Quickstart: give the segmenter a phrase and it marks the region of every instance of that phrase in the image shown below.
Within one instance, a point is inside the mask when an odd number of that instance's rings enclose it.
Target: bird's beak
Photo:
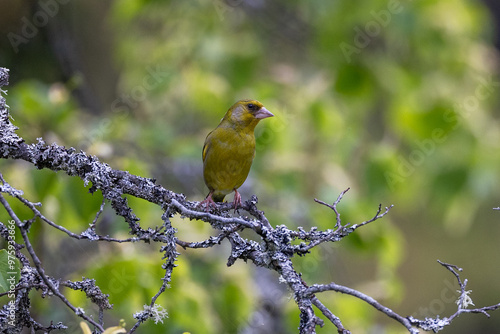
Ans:
[[[275,116],[265,108],[263,107],[257,111],[254,115],[255,118],[258,119],[262,119]]]

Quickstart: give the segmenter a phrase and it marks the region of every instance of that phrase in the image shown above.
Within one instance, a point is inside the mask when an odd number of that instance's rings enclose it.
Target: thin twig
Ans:
[[[70,303],[63,294],[61,294],[57,288],[53,284],[46,275],[40,260],[36,254],[32,246],[26,231],[23,227],[23,223],[17,216],[3,196],[4,195],[0,194],[0,203],[5,207],[7,211],[10,216],[14,220],[20,231],[26,248],[32,259],[36,269],[38,273],[42,280],[45,284],[52,292],[56,296],[77,315],[93,325],[97,328],[102,332],[103,331],[103,327],[85,314],[81,308],[77,308]]]
[[[99,210],[96,214],[95,218],[94,219],[90,225],[90,228],[94,230],[98,219],[100,215],[101,215],[104,210],[104,209],[106,202],[106,201],[104,197],[103,199],[100,206]]]
[[[375,221],[385,216],[389,211],[391,209],[395,206],[393,205],[388,206],[390,207],[385,207],[385,211],[383,213],[379,213],[381,212],[382,205],[380,203],[377,212],[373,218],[369,220],[365,221],[361,223],[352,225],[351,228],[355,230],[356,229],[370,223]]]
[[[418,333],[418,330],[415,329],[407,318],[401,316],[393,311],[389,308],[384,306],[377,301],[373,298],[357,290],[333,283],[328,284],[322,284],[320,285],[316,284],[309,287],[306,291],[309,294],[313,294],[321,292],[330,291],[334,291],[342,293],[351,295],[355,297],[364,301],[383,313],[401,323],[405,327],[407,328],[410,333]]]
[[[350,334],[350,331],[344,328],[340,319],[331,312],[326,306],[321,303],[317,297],[313,296],[311,299],[312,302],[323,314],[328,319],[337,327],[338,331],[339,334]]]
[[[339,211],[337,210],[337,206],[340,202],[344,195],[346,193],[351,189],[349,188],[345,189],[347,190],[342,191],[334,203],[331,205],[323,201],[319,200],[315,198],[314,201],[320,204],[324,205],[328,207],[334,211],[336,216],[336,221],[335,228],[339,228],[341,225],[341,220]]]

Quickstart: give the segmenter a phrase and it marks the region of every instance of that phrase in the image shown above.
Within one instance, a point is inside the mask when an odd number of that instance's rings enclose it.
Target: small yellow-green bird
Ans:
[[[262,103],[256,100],[245,99],[237,102],[228,110],[218,126],[207,135],[202,152],[204,180],[210,192],[200,205],[206,205],[206,211],[217,202],[222,202],[226,195],[234,191],[234,203],[235,211],[241,204],[241,196],[237,190],[246,180],[255,155],[255,142],[254,129],[260,120],[274,115],[265,108]]]

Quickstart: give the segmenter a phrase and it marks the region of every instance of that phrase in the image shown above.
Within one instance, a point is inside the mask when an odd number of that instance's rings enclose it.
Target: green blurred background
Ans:
[[[365,227],[335,245],[323,245],[307,256],[293,261],[308,283],[340,283],[364,292],[403,315],[420,317],[451,314],[456,308],[457,286],[452,275],[435,262],[439,259],[463,267],[476,307],[500,303],[500,212],[491,209],[500,205],[499,43],[498,26],[500,7],[495,0],[345,1],[226,0],[194,1],[120,0],[113,1],[3,0],[0,4],[0,65],[11,69],[7,100],[19,135],[31,143],[40,138],[95,155],[115,168],[155,179],[166,188],[186,195],[189,200],[202,200],[207,192],[202,177],[201,149],[206,134],[215,127],[229,106],[242,97],[259,99],[276,117],[264,121],[256,128],[257,154],[250,176],[241,190],[244,199],[255,193],[273,225],[331,228],[334,224],[334,212],[313,202],[314,197],[332,203],[343,189],[351,188],[339,206],[344,223],[358,223],[374,216],[378,204],[395,206],[387,217]],[[156,325],[151,321],[140,327],[139,333],[261,333],[273,323],[272,333],[294,333],[298,325],[298,312],[292,298],[275,275],[241,262],[227,269],[228,244],[209,250],[182,250],[171,286],[158,301],[169,311],[169,318]],[[94,278],[115,306],[105,317],[109,327],[124,318],[129,330],[134,322],[131,316],[149,302],[160,286],[163,275],[160,245],[93,243],[73,240],[37,221],[30,232],[48,274],[65,279]],[[26,199],[43,203],[42,210],[47,217],[77,233],[86,229],[98,210],[103,196],[88,194],[81,180],[16,161],[0,161],[0,170],[9,184],[24,191]],[[404,333],[403,327],[352,297],[326,292],[320,297],[353,333]],[[34,292],[32,312],[39,322],[65,321],[76,334],[78,319],[56,298],[42,299]],[[442,333],[500,333],[500,313],[493,312],[491,320],[482,315],[463,315]],[[182,240],[199,241],[214,233],[204,222],[173,220]],[[143,227],[161,225],[161,210],[145,201],[128,198]],[[97,224],[99,233],[127,238],[127,225],[107,208]],[[82,293],[65,292],[77,306],[90,307]],[[30,218],[28,210],[9,200],[22,218]],[[334,325],[328,324],[317,333],[334,333]],[[8,219],[4,210],[0,211],[1,222]]]

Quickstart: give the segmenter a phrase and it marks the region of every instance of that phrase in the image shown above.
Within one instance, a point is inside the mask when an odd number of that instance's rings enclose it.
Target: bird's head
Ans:
[[[258,122],[262,119],[275,116],[265,108],[262,103],[256,100],[245,99],[237,102],[229,109],[223,119],[224,120],[229,122],[232,124],[253,130]]]

